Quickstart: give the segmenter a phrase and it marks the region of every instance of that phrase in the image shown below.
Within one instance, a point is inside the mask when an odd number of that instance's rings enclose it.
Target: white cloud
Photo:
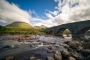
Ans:
[[[30,14],[28,12],[21,9],[16,5],[13,3],[11,4],[5,0],[0,0],[0,23],[1,23],[5,25],[16,21],[21,21],[29,23],[31,22],[29,21],[31,18]]]
[[[55,2],[58,2],[58,6],[55,7],[56,10],[52,12],[50,11],[49,10],[47,14],[51,15],[52,17],[53,14],[51,14],[57,11],[58,12],[55,16],[54,14],[54,19],[58,22],[56,23],[60,24],[69,23],[74,22],[86,20],[89,20],[90,18],[90,1],[88,0],[82,0],[84,1],[80,0],[63,0],[61,4],[61,0],[55,0]],[[50,14],[50,12],[51,12],[51,13]],[[59,13],[60,12],[62,13]]]
[[[51,19],[54,18],[50,13],[45,13],[47,17]]]
[[[57,24],[57,22],[55,20],[51,19],[44,20],[39,18],[32,18],[31,22],[33,26],[37,26],[44,25],[49,27],[54,26],[58,25]]]

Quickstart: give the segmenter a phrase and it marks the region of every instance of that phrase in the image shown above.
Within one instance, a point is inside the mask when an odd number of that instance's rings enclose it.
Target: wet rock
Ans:
[[[78,46],[77,49],[77,51],[80,51],[84,48],[82,46]]]
[[[6,45],[8,46],[4,46],[3,48],[10,48],[10,46]]]
[[[5,60],[14,60],[14,56],[9,56],[5,58],[7,59]]]
[[[48,56],[46,60],[55,60],[53,57],[49,56]]]
[[[45,35],[45,37],[51,37],[51,35]]]
[[[51,50],[47,50],[47,53],[52,53],[52,51]]]
[[[67,45],[64,46],[65,49],[69,49],[70,47]]]
[[[90,49],[90,42],[85,42],[82,44],[84,49]]]
[[[76,41],[65,41],[64,43],[68,44],[70,48],[74,49],[78,49],[79,46],[83,46],[82,45],[80,42]]]
[[[52,46],[49,45],[47,48],[51,50],[52,50]]]
[[[77,60],[75,58],[71,57],[70,56],[68,60]]]
[[[31,58],[30,56],[30,60],[36,60],[36,57],[32,56]]]
[[[21,42],[21,40],[22,39],[18,38],[18,42]]]
[[[55,54],[55,51],[53,49],[52,53]]]
[[[37,35],[35,35],[35,39],[38,39],[41,38]]]
[[[78,60],[83,60],[83,56],[82,58],[81,55],[75,51],[73,51],[72,53],[71,51],[71,56]]]
[[[80,51],[82,55],[87,57],[88,56],[90,55],[90,49],[84,49]]]
[[[59,48],[59,45],[55,45],[56,48]]]
[[[55,60],[62,60],[62,57],[61,52],[57,51],[56,51],[54,56]]]
[[[39,60],[43,60],[41,59],[36,59]]]
[[[40,53],[37,55],[41,56],[44,54]]]
[[[66,48],[65,50],[61,50],[63,51],[61,52],[63,57],[66,58],[67,58],[71,55],[70,54],[67,50]]]

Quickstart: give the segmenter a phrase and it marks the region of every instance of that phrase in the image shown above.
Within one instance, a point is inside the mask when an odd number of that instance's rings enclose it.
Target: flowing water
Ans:
[[[18,42],[18,40],[7,40],[8,37],[9,38],[13,38],[20,37],[18,35],[12,36],[8,35],[10,36],[0,36],[0,60],[2,60],[6,58],[6,57],[12,55],[10,56],[15,56],[15,59],[18,60],[29,60],[31,56],[35,56],[38,60],[38,58],[45,60],[47,56],[52,56],[55,54],[51,53],[47,53],[48,50],[50,50],[46,47],[50,45],[52,46],[52,50],[54,51],[57,50],[61,51],[66,48],[62,47],[67,44],[64,44],[64,41],[69,40],[71,40],[71,37],[68,37],[62,38],[54,36],[48,37],[42,36],[44,35],[41,36],[37,35],[40,37],[39,40],[35,39],[31,40],[25,40],[22,42]],[[55,47],[55,45],[59,46],[59,48]],[[7,46],[9,46],[9,48],[4,48]],[[6,39],[4,39],[5,37]],[[33,46],[30,46],[31,45]]]

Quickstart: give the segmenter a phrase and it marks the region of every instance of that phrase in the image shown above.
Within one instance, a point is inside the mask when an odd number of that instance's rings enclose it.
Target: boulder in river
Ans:
[[[47,53],[52,53],[52,51],[51,50],[47,50]]]
[[[57,51],[56,51],[54,56],[55,60],[62,60],[62,57],[61,52]]]
[[[11,47],[7,45],[2,48],[9,48]]]
[[[53,57],[49,56],[48,56],[46,60],[55,60]]]
[[[5,58],[7,59],[5,60],[14,60],[14,56],[9,56]]]
[[[75,58],[71,57],[70,56],[68,60],[77,60]]]
[[[31,55],[30,60],[36,60],[36,57],[32,56]]]
[[[52,46],[49,45],[47,48],[51,50],[52,50]]]
[[[67,58],[71,55],[70,54],[67,50],[68,49],[64,49],[63,51],[62,49],[61,55],[62,53],[62,57]]]
[[[76,52],[77,51],[73,51],[72,53],[71,51],[71,56],[78,60],[83,60],[83,58],[81,54]]]
[[[41,59],[36,59],[39,60],[43,60]]]
[[[83,46],[82,45],[80,42],[76,41],[65,41],[64,43],[68,44],[70,48],[74,49],[78,49],[79,46]]]

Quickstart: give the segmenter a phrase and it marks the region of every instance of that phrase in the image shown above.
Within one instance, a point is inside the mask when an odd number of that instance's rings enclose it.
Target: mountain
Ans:
[[[36,28],[49,28],[47,26],[43,25],[39,26],[33,26]]]
[[[33,27],[29,24],[25,22],[23,22],[17,21],[19,22],[14,22],[5,26],[8,28],[31,28]]]

